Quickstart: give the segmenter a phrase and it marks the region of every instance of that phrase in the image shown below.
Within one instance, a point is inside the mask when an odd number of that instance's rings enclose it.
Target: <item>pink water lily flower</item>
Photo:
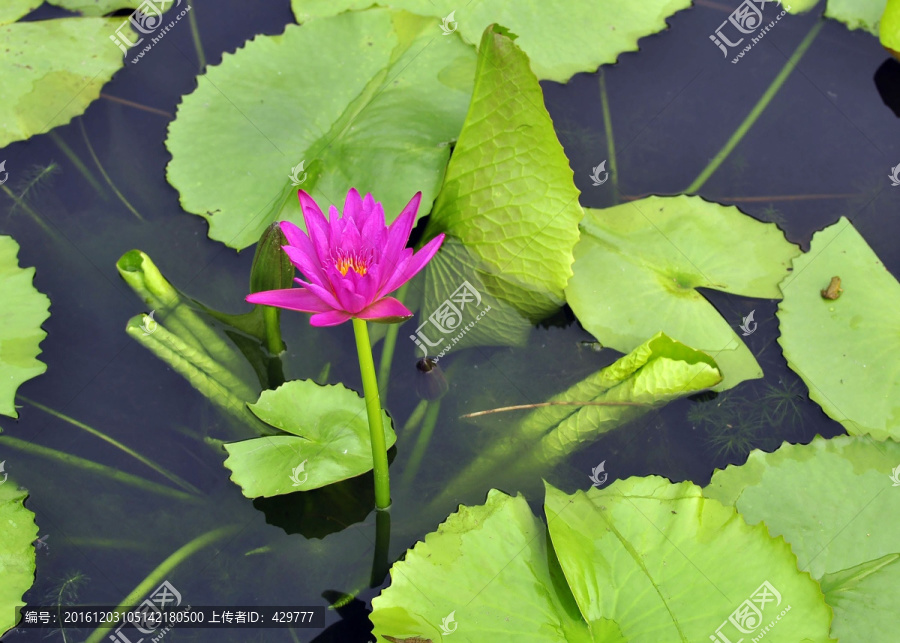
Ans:
[[[307,233],[291,222],[281,221],[280,226],[288,242],[283,248],[294,265],[308,280],[294,279],[302,287],[258,292],[245,297],[248,302],[303,312],[313,313],[310,321],[313,326],[333,326],[354,318],[384,322],[397,322],[411,317],[412,313],[397,299],[387,296],[415,276],[433,258],[445,236],[440,234],[415,253],[406,247],[421,199],[421,192],[417,193],[390,226],[386,226],[383,206],[368,193],[363,199],[355,188],[347,193],[342,215],[334,206],[330,207],[328,220],[315,201],[303,190],[298,193]]]

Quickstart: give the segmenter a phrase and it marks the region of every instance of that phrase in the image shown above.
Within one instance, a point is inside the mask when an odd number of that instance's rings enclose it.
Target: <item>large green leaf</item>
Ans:
[[[37,537],[38,529],[34,521],[34,514],[23,506],[28,492],[19,489],[13,480],[3,472],[0,477],[4,482],[0,483],[0,523],[3,535],[0,539],[0,619],[0,637],[18,622],[18,609],[26,604],[21,600],[24,593],[33,585],[35,569],[35,550],[32,544]]]
[[[0,308],[0,414],[18,418],[14,403],[16,390],[22,383],[43,373],[47,366],[35,358],[40,352],[39,344],[47,334],[40,326],[49,316],[49,299],[33,287],[32,280],[35,272],[34,268],[23,269],[18,266],[17,257],[19,246],[10,236],[0,236],[0,301],[4,302]]]
[[[898,531],[900,527],[900,483],[900,444],[891,440],[879,443],[863,437],[842,436],[829,440],[818,437],[809,445],[786,444],[774,453],[752,451],[746,464],[727,468],[714,474],[703,495],[733,506],[751,523],[763,522],[773,536],[783,536],[797,556],[799,568],[821,581],[827,602],[836,610],[833,632],[842,641],[880,641],[884,632],[898,631],[900,616],[895,607],[895,589],[900,579]]]
[[[886,7],[879,26],[879,36],[881,44],[893,52],[894,57],[900,56],[900,23],[900,0],[888,0]]]
[[[85,111],[88,105],[99,96],[101,88],[123,64],[122,52],[108,39],[122,23],[122,19],[84,18],[67,18],[32,22],[22,22],[6,25],[0,35],[0,66],[3,70],[3,98],[0,102],[0,149],[14,141],[23,140],[65,124]]]
[[[42,0],[5,0],[0,6],[0,25],[5,25],[14,22],[32,11],[42,4]]]
[[[887,0],[827,0],[824,16],[843,22],[849,29],[864,29],[874,35],[878,35],[880,19],[885,9]],[[784,8],[791,13],[801,13],[809,10],[818,4],[820,0],[795,0],[784,3]]]
[[[717,630],[737,642],[741,635],[728,620],[748,602],[750,609],[738,623],[745,624],[762,601],[761,617],[743,633],[746,641],[771,619],[779,622],[764,635],[772,642],[827,641],[831,615],[816,582],[796,568],[796,558],[783,540],[771,538],[763,525],[748,526],[733,509],[703,497],[699,488],[689,483],[673,484],[656,477],[618,481],[606,489],[567,495],[547,484],[545,507],[550,538],[521,497],[513,498],[492,489],[484,506],[461,509],[392,567],[391,586],[373,601],[372,619],[378,640],[446,640],[450,629],[455,640],[481,643],[589,641],[608,643],[682,643],[713,639]],[[771,592],[763,603],[760,590]]]
[[[751,352],[697,288],[709,288],[750,297],[779,298],[778,282],[787,274],[791,258],[799,254],[799,249],[787,241],[777,227],[743,215],[737,208],[715,204],[694,196],[652,197],[600,210],[588,209],[581,225],[583,235],[575,250],[574,274],[566,290],[567,301],[584,327],[604,345],[626,353],[660,330],[675,339],[712,355],[725,376],[717,390],[729,389],[742,381],[762,377],[762,371]]]
[[[418,637],[434,641],[449,640],[474,643],[513,641],[524,643],[588,642],[602,640],[592,638],[575,604],[546,536],[546,526],[532,514],[523,496],[512,497],[492,489],[484,506],[462,507],[410,551],[391,569],[391,585],[372,601],[374,633],[380,643],[389,635],[398,640]],[[444,623],[454,638],[441,637]]]
[[[563,570],[582,613],[598,641],[616,640],[651,643],[713,641],[717,630],[730,641],[760,637],[772,642],[827,641],[831,614],[818,585],[806,574],[797,572],[795,556],[783,540],[771,538],[763,525],[748,526],[732,508],[702,497],[702,489],[688,482],[673,484],[659,477],[621,479],[603,490],[595,488],[569,496],[547,485],[545,507],[550,535]],[[737,621],[746,626],[742,633],[728,618],[745,606],[763,608],[752,625],[748,618]],[[779,617],[786,608],[790,610],[768,631],[761,630],[762,625]],[[768,604],[758,600],[763,590],[770,592]]]
[[[365,473],[373,468],[368,421],[364,398],[341,385],[322,386],[310,380],[295,380],[284,384],[275,390],[263,391],[257,403],[249,405],[252,412],[263,421],[291,435],[276,435],[225,444],[229,457],[224,463],[232,472],[231,479],[240,486],[246,497],[267,497],[317,488]],[[389,417],[382,411],[387,448],[396,443],[396,437]]]
[[[306,163],[296,176],[325,209],[330,203],[341,207],[349,187],[372,193],[383,205],[390,221],[419,189],[424,193],[420,214],[427,214],[440,184],[449,154],[449,143],[458,136],[470,95],[475,53],[457,39],[434,38],[432,20],[389,10],[375,10],[318,20],[302,27],[290,25],[281,36],[259,36],[234,54],[225,54],[221,65],[209,67],[193,93],[185,97],[170,128],[167,146],[174,157],[168,167],[168,180],[180,192],[182,207],[209,220],[211,237],[239,250],[255,242],[269,223],[282,218],[303,225],[295,188],[290,177],[293,167]]]
[[[900,286],[846,217],[814,235],[809,251],[794,260],[793,271],[781,284],[784,297],[777,312],[781,330],[779,341],[789,365],[807,383],[811,398],[819,404],[828,415],[842,424],[850,434],[870,434],[877,439],[900,436]],[[825,299],[820,294],[834,276],[840,277],[843,291],[837,300]]]
[[[49,3],[62,7],[70,11],[80,12],[85,15],[94,16],[99,16],[125,8],[135,8],[142,4],[142,0],[48,0]],[[188,0],[154,0],[147,9],[158,7],[165,9],[171,8],[177,1],[179,5]],[[127,18],[119,18],[120,21],[129,19]]]
[[[467,345],[519,343],[523,338],[529,324],[548,315],[564,303],[564,287],[571,273],[572,249],[578,238],[578,222],[583,215],[570,168],[544,105],[541,87],[528,65],[528,58],[500,28],[488,28],[481,43],[472,102],[426,232],[426,238],[442,232],[463,245],[454,252],[440,252],[430,264],[422,312],[432,315],[465,280],[513,310],[485,316],[465,337]]]
[[[615,63],[620,53],[637,50],[639,38],[658,32],[666,28],[666,18],[691,4],[689,0],[644,0],[637,2],[626,0],[557,0],[550,2],[539,0],[522,0],[512,3],[507,0],[482,0],[466,4],[451,0],[379,0],[379,4],[435,17],[431,22],[434,36],[455,30],[466,42],[477,43],[486,27],[493,23],[501,24],[520,36],[522,49],[529,55],[533,69],[539,78],[565,82],[577,72],[594,72],[600,65]],[[299,23],[314,17],[333,15],[348,9],[364,9],[376,3],[371,0],[292,0],[293,9]],[[444,22],[452,11],[454,16]]]

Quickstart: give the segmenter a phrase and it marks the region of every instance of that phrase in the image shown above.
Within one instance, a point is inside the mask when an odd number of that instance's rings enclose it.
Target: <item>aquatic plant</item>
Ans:
[[[333,326],[352,319],[366,403],[375,476],[376,504],[380,510],[390,506],[388,465],[380,398],[366,321],[393,323],[406,320],[413,315],[399,300],[388,296],[418,274],[439,250],[444,238],[443,234],[437,235],[416,252],[406,247],[421,199],[421,192],[415,195],[392,224],[387,227],[383,206],[368,193],[363,199],[354,187],[348,192],[342,214],[332,205],[327,219],[313,198],[302,190],[298,192],[307,232],[286,220],[280,224],[288,243],[283,250],[307,280],[295,279],[302,287],[258,292],[246,296],[247,302],[314,314],[309,319],[313,326]]]

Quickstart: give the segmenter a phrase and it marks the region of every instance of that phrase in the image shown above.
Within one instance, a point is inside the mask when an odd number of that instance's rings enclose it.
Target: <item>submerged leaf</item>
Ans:
[[[35,272],[34,268],[23,269],[19,267],[17,258],[19,246],[10,236],[0,236],[0,303],[0,358],[0,413],[14,418],[18,417],[14,402],[16,391],[22,383],[46,371],[46,365],[35,358],[41,352],[39,344],[47,335],[40,325],[49,317],[49,299],[33,287],[32,282]]]
[[[458,33],[466,42],[477,43],[488,24],[499,23],[518,36],[518,43],[527,54],[538,77],[565,83],[574,73],[593,72],[601,65],[615,63],[620,53],[637,50],[639,38],[664,30],[668,16],[691,5],[690,0],[642,0],[638,2],[623,0],[594,0],[590,3],[579,0],[518,0],[514,4],[504,0],[482,0],[464,5],[456,0],[379,0],[378,4],[434,17],[430,22],[434,36]],[[333,15],[349,9],[365,9],[375,4],[372,0],[291,0],[297,22],[305,22],[314,17]]]
[[[778,340],[789,366],[807,383],[811,399],[820,405],[826,414],[840,423],[853,435],[869,434],[877,439],[900,438],[900,377],[896,368],[900,359],[900,283],[895,279],[848,220],[842,217],[838,222],[814,235],[808,252],[793,260],[793,273],[780,284],[784,295],[777,312],[781,330]],[[839,276],[843,292],[837,300],[824,299],[820,292],[835,276]]]
[[[725,377],[716,390],[726,390],[745,380],[762,377],[762,372],[754,357],[732,327],[697,289],[708,288],[750,297],[779,299],[778,283],[787,273],[791,259],[799,254],[799,249],[787,241],[776,225],[762,223],[742,214],[737,208],[715,204],[693,196],[653,197],[600,210],[588,209],[582,225],[582,237],[575,249],[574,274],[565,292],[569,303],[582,325],[604,345],[626,353],[660,330],[674,339],[712,355]]]
[[[240,486],[245,497],[267,497],[318,488],[365,473],[373,468],[368,419],[364,399],[342,385],[321,386],[310,380],[295,380],[284,384],[274,391],[263,391],[258,401],[249,408],[261,420],[286,433],[225,444],[229,456],[224,465],[232,471],[231,479]],[[389,416],[382,411],[386,442],[388,449],[397,441]]]
[[[239,250],[252,244],[272,221],[286,219],[303,226],[297,195],[298,186],[310,193],[326,211],[329,204],[340,206],[350,187],[378,195],[390,223],[418,189],[424,192],[420,214],[427,214],[441,181],[450,151],[449,143],[458,135],[471,92],[474,52],[457,39],[434,39],[432,20],[401,12],[375,10],[342,15],[301,26],[289,25],[280,36],[258,36],[234,54],[225,54],[220,65],[208,67],[196,90],[181,102],[166,143],[173,157],[167,172],[169,182],[179,191],[183,208],[210,221],[210,237]]]

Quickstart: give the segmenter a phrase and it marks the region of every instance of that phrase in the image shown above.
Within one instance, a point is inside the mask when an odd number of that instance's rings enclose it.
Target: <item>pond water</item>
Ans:
[[[236,252],[208,239],[206,222],[181,210],[176,191],[166,183],[166,131],[182,96],[195,88],[200,64],[188,24],[171,33],[136,65],[128,65],[103,89],[103,97],[69,125],[6,148],[7,169],[58,164],[58,170],[28,202],[46,228],[2,198],[1,231],[20,243],[20,265],[38,267],[34,285],[52,301],[41,358],[49,370],[19,388],[20,420],[3,420],[0,457],[25,488],[46,545],[38,548],[36,583],[24,598],[30,605],[68,602],[115,606],[176,551],[206,533],[216,537],[166,570],[164,576],[191,605],[327,605],[347,593],[346,606],[328,613],[325,630],[171,630],[166,641],[371,641],[367,604],[390,580],[372,572],[375,534],[371,474],[330,489],[260,501],[245,499],[223,466],[224,452],[204,438],[230,439],[231,421],[176,373],[125,334],[125,322],[146,309],[116,273],[116,259],[132,248],[144,250],[175,286],[213,308],[242,313],[253,251]],[[460,504],[481,504],[490,485],[525,494],[539,512],[542,477],[567,491],[589,488],[591,468],[604,461],[609,480],[651,474],[706,484],[715,468],[743,462],[752,447],[773,451],[783,440],[800,443],[845,432],[809,400],[805,385],[786,365],[777,341],[776,303],[705,291],[705,295],[736,328],[752,310],[759,328],[744,339],[765,371],[765,379],[743,383],[728,393],[680,400],[604,436],[553,470],[534,470],[528,476],[465,490],[437,507],[430,504],[490,438],[506,430],[516,411],[463,420],[463,413],[542,401],[619,357],[613,350],[596,350],[568,309],[533,330],[527,347],[459,350],[440,362],[450,385],[427,453],[413,483],[400,483],[411,450],[400,429],[415,408],[416,348],[401,329],[385,404],[398,430],[389,561],[394,562]],[[708,36],[732,9],[730,3],[700,2],[670,19],[668,31],[640,40],[640,48],[597,74],[578,74],[566,85],[543,82],[546,103],[571,164],[584,206],[603,207],[644,195],[681,193],[724,145],[819,18],[810,14],[785,19],[737,65],[724,60]],[[898,68],[873,37],[827,20],[804,57],[755,124],[697,193],[781,226],[789,240],[807,248],[813,233],[846,215],[894,275],[900,275],[900,218],[887,174],[900,160],[897,115]],[[193,0],[192,6],[207,64],[214,64],[256,34],[278,34],[293,20],[288,1]],[[350,325],[312,330],[305,315],[283,314],[286,378],[318,378],[328,364],[327,380],[362,389]],[[154,488],[143,488],[21,446],[22,440],[154,481]],[[615,180],[593,187],[591,170],[608,157],[600,83],[606,86],[617,156]],[[90,426],[166,468],[197,490],[190,494],[74,423]],[[3,641],[64,640],[61,633],[17,630]],[[92,158],[94,154],[131,209],[116,196]],[[67,641],[83,640],[91,630],[67,631]],[[44,19],[59,12],[46,6],[34,15]]]

